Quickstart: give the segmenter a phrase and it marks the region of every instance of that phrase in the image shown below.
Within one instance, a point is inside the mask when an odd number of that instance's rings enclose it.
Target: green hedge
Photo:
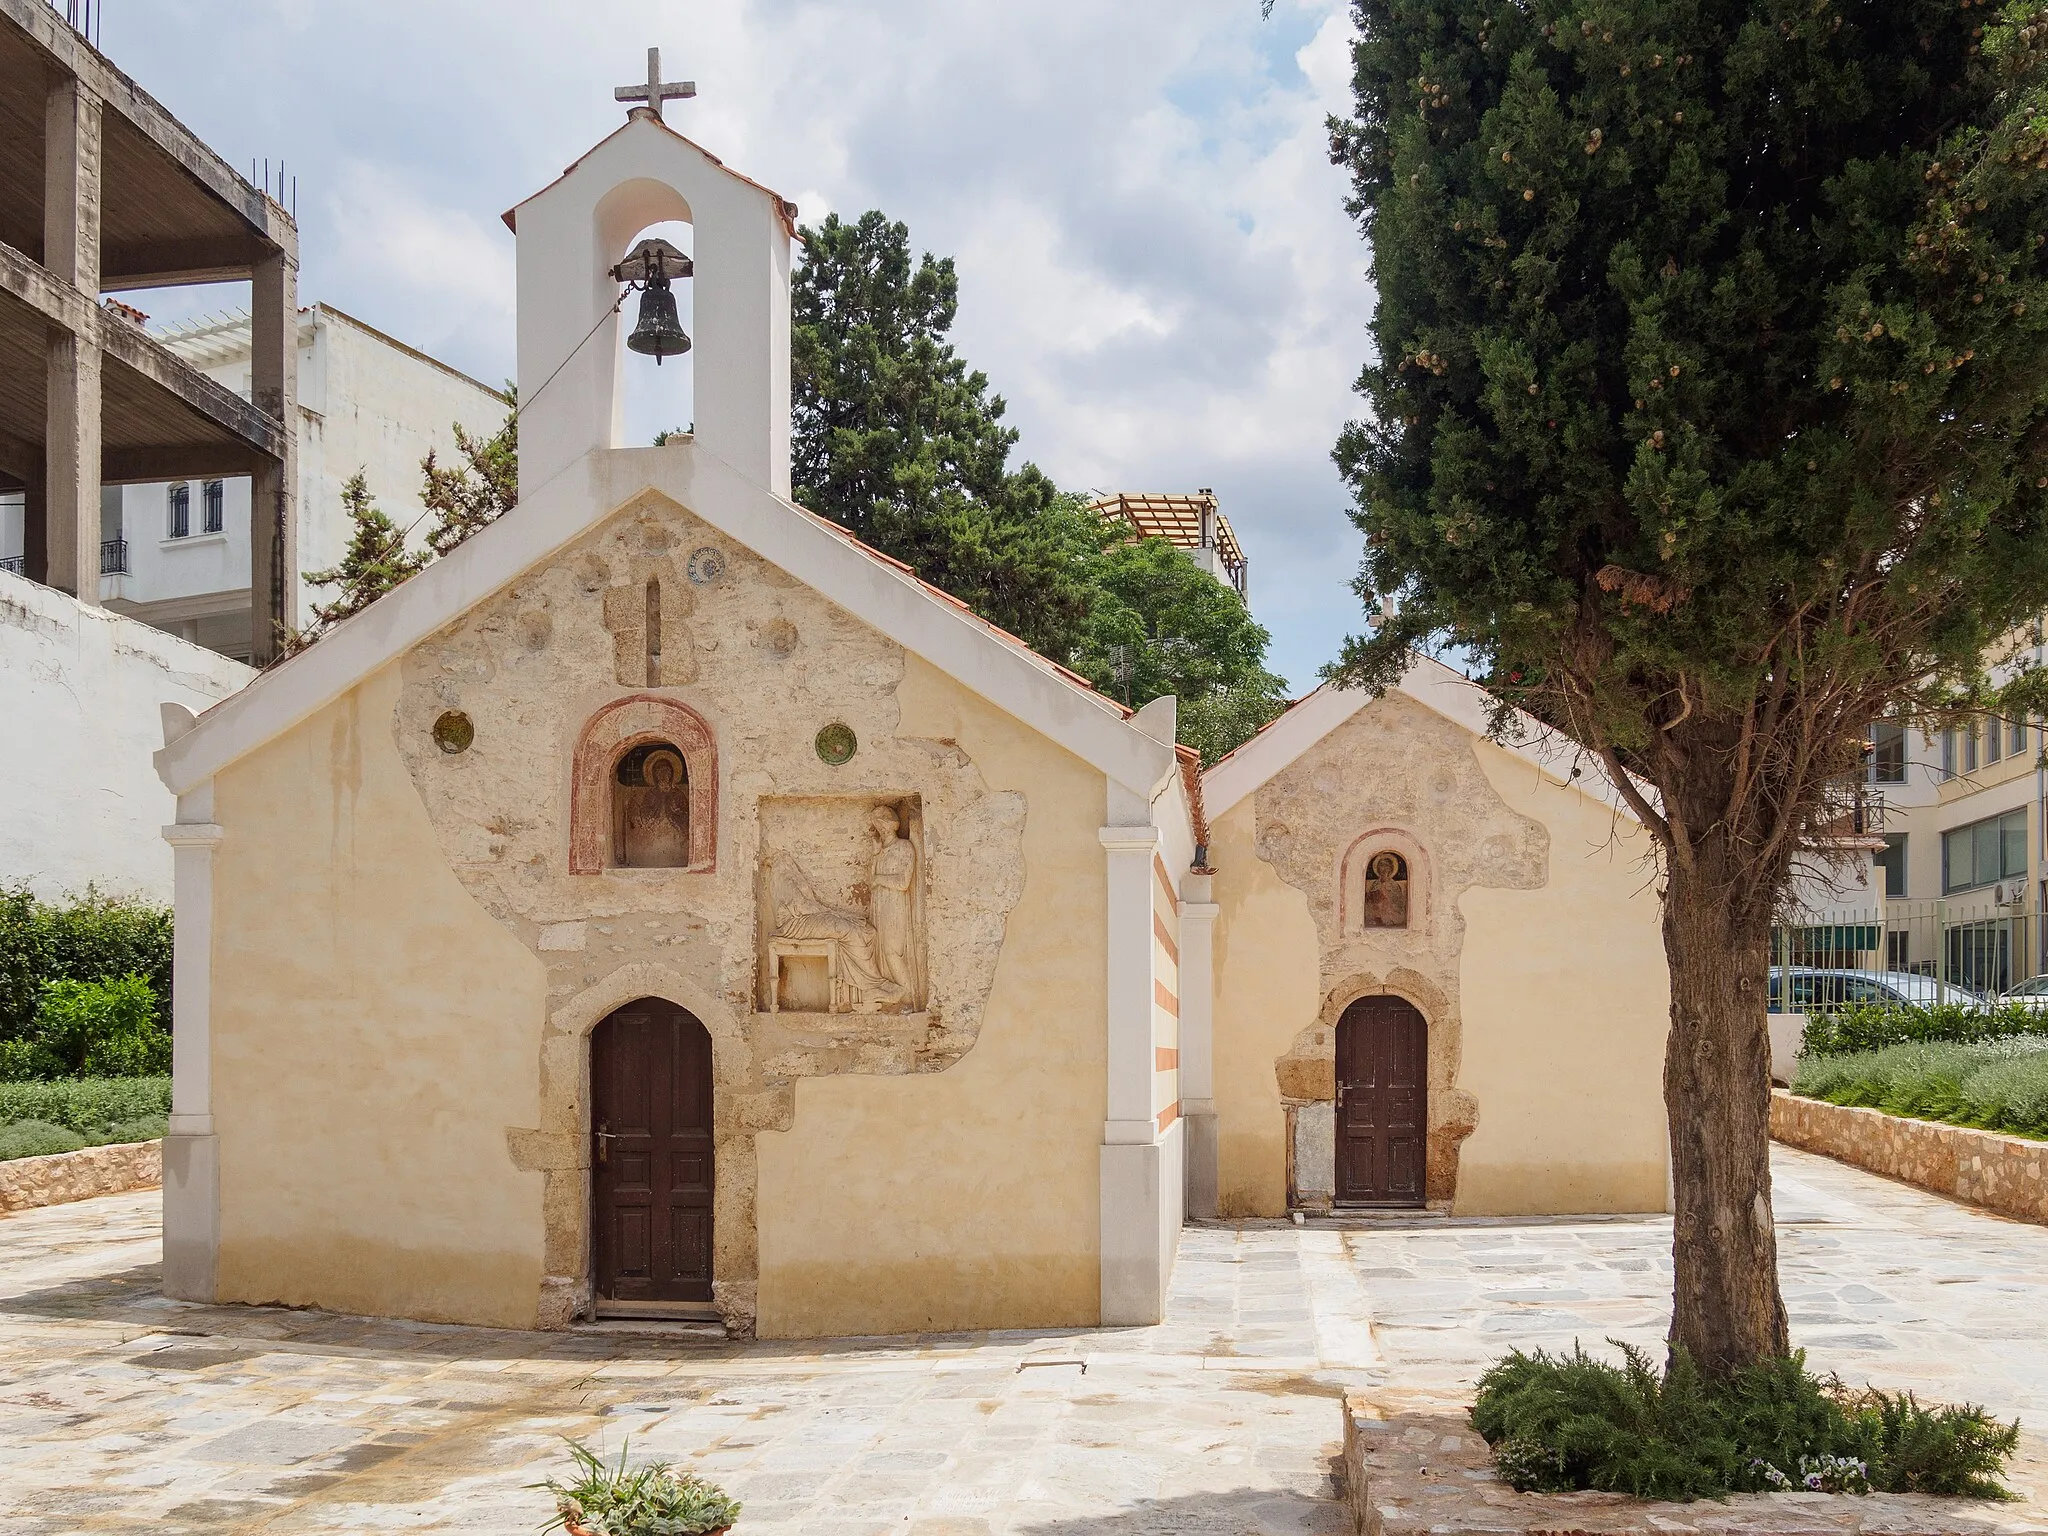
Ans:
[[[1919,1042],[1963,1043],[2031,1035],[2048,1037],[2048,1011],[2008,1004],[1978,1008],[1949,1003],[1928,1006],[1861,1003],[1829,1011],[1808,1013],[1803,1036],[1803,1051],[1809,1057],[1871,1051],[1894,1045]]]
[[[64,905],[39,901],[24,886],[0,887],[0,1040],[20,1038],[30,1032],[42,1003],[44,983],[55,981],[103,982],[139,975],[152,988],[158,1025],[169,1031],[172,988],[172,914],[168,908],[104,896],[90,889],[81,897]]]
[[[0,1082],[0,1128],[23,1122],[42,1122],[91,1139],[130,1122],[168,1115],[171,1099],[171,1079],[166,1075],[134,1077],[83,1078],[46,1082]]]
[[[1890,1113],[2048,1139],[2048,1039],[2010,1038],[1964,1043],[1928,1041],[1888,1046],[1879,1050],[1803,1058],[1791,1086],[1796,1093],[1838,1104],[1879,1108]]]

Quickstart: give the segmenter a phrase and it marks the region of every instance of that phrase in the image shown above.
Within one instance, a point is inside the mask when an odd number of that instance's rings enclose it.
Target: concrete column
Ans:
[[[1186,1139],[1188,1215],[1198,1219],[1213,1219],[1218,1213],[1218,1124],[1214,1100],[1213,1037],[1213,924],[1221,908],[1210,900],[1212,876],[1192,873],[1184,878],[1180,918],[1180,1080]]]
[[[261,667],[277,657],[279,630],[297,629],[297,365],[298,343],[295,264],[280,251],[258,262],[252,271],[252,401],[260,409],[278,419],[283,426],[284,459],[264,466],[253,476],[251,510],[251,663]]]
[[[178,820],[162,832],[173,848],[175,897],[172,1108],[164,1144],[163,1290],[167,1297],[211,1302],[216,1292],[218,1239],[218,1145],[211,1108],[210,992],[214,854],[223,830],[212,822],[211,783],[178,799]]]
[[[1156,826],[1114,825],[1101,828],[1098,835],[1107,853],[1107,1110],[1100,1166],[1101,1322],[1106,1325],[1152,1324],[1162,1320],[1165,1286],[1159,1237],[1166,1170],[1152,1103],[1155,1071],[1152,865],[1160,839]]]
[[[43,462],[39,460],[32,468],[24,470],[21,476],[24,482],[24,573],[29,579],[49,585],[47,503]]]
[[[101,445],[101,355],[95,336],[79,336],[52,325],[47,332],[46,361],[47,414],[45,444],[43,580],[97,606]],[[97,306],[100,295],[101,103],[73,77],[54,83],[46,98],[45,151],[44,264],[57,278],[78,288]]]

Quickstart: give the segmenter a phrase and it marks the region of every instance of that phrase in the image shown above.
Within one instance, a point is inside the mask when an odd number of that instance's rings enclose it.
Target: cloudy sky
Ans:
[[[297,179],[302,301],[325,300],[492,383],[512,373],[513,245],[498,217],[622,120],[610,87],[644,76],[644,48],[660,45],[667,77],[695,79],[701,96],[669,107],[670,120],[733,166],[798,201],[804,221],[876,207],[908,223],[916,246],[956,257],[962,282],[959,348],[1008,401],[1021,449],[1065,487],[1165,491],[1215,487],[1251,556],[1253,610],[1274,633],[1274,666],[1303,690],[1357,619],[1347,586],[1358,548],[1328,449],[1352,408],[1371,301],[1364,246],[1342,211],[1343,177],[1326,162],[1324,114],[1346,107],[1348,22],[1340,0],[1281,0],[1263,21],[1257,0],[652,0],[638,7],[551,0],[103,0],[99,42],[108,55],[240,168],[267,157]],[[687,405],[635,381],[634,436],[687,419]],[[159,318],[239,301],[235,293],[201,289],[145,302]]]

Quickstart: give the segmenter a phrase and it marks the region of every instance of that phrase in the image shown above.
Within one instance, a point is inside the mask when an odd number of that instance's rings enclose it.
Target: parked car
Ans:
[[[2041,975],[2016,984],[1998,999],[2002,1003],[2037,1010],[2048,1009],[2048,975]]]
[[[1977,1009],[1985,1000],[1967,988],[1910,972],[1773,966],[1769,975],[1769,1012],[1805,1013],[1863,1003],[1930,1006],[1944,1002]],[[2044,994],[2043,1005],[2048,1007],[2048,994]]]

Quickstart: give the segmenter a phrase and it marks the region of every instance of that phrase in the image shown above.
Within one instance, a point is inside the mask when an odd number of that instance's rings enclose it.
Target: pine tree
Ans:
[[[833,215],[804,233],[805,253],[792,293],[793,475],[796,500],[844,527],[1056,660],[1071,651],[1090,600],[1084,565],[1098,544],[1048,478],[1030,463],[1012,471],[1007,461],[1018,434],[1000,422],[1006,406],[946,340],[957,314],[958,282],[952,261],[924,254],[913,266],[907,228],[872,210],[850,224]]]
[[[406,550],[403,531],[378,507],[368,487],[365,471],[360,468],[345,484],[341,496],[350,527],[349,539],[339,564],[328,569],[301,573],[312,586],[340,588],[332,601],[314,606],[313,624],[286,649],[295,652],[343,620],[354,615],[431,563],[431,553]]]
[[[422,462],[422,504],[436,518],[426,537],[436,555],[445,555],[517,505],[518,439],[515,386],[507,383],[504,393],[515,409],[496,432],[486,437],[473,436],[460,422],[452,425],[462,462],[452,466],[442,466],[432,448]]]
[[[1106,522],[1029,462],[1014,470],[1007,463],[1018,433],[1003,424],[1004,404],[947,340],[957,313],[958,282],[952,261],[924,254],[913,264],[907,228],[872,210],[851,224],[832,216],[805,234],[805,259],[793,282],[793,476],[796,500],[839,523],[1054,660],[1072,667],[1113,698],[1139,705],[1170,691],[1181,696],[1182,739],[1213,759],[1251,735],[1284,706],[1284,683],[1263,667],[1269,635],[1252,620],[1241,599],[1164,541],[1134,542],[1124,524]]]
[[[1769,936],[1798,856],[1837,831],[1869,722],[1893,710],[1924,722],[1989,697],[1984,664],[2003,636],[2048,605],[2048,263],[2048,100],[2043,88],[2048,12],[1935,0],[1356,0],[1355,119],[1331,125],[1374,256],[1376,355],[1359,382],[1371,412],[1338,445],[1368,544],[1359,595],[1399,603],[1374,633],[1347,646],[1340,676],[1384,686],[1419,642],[1461,646],[1494,698],[1555,724],[1598,758],[1658,846],[1672,1001],[1665,1079],[1676,1197],[1673,1342],[1717,1376],[1788,1349],[1770,1202],[1765,1006]],[[2002,708],[2040,704],[2038,675],[2004,689]]]

